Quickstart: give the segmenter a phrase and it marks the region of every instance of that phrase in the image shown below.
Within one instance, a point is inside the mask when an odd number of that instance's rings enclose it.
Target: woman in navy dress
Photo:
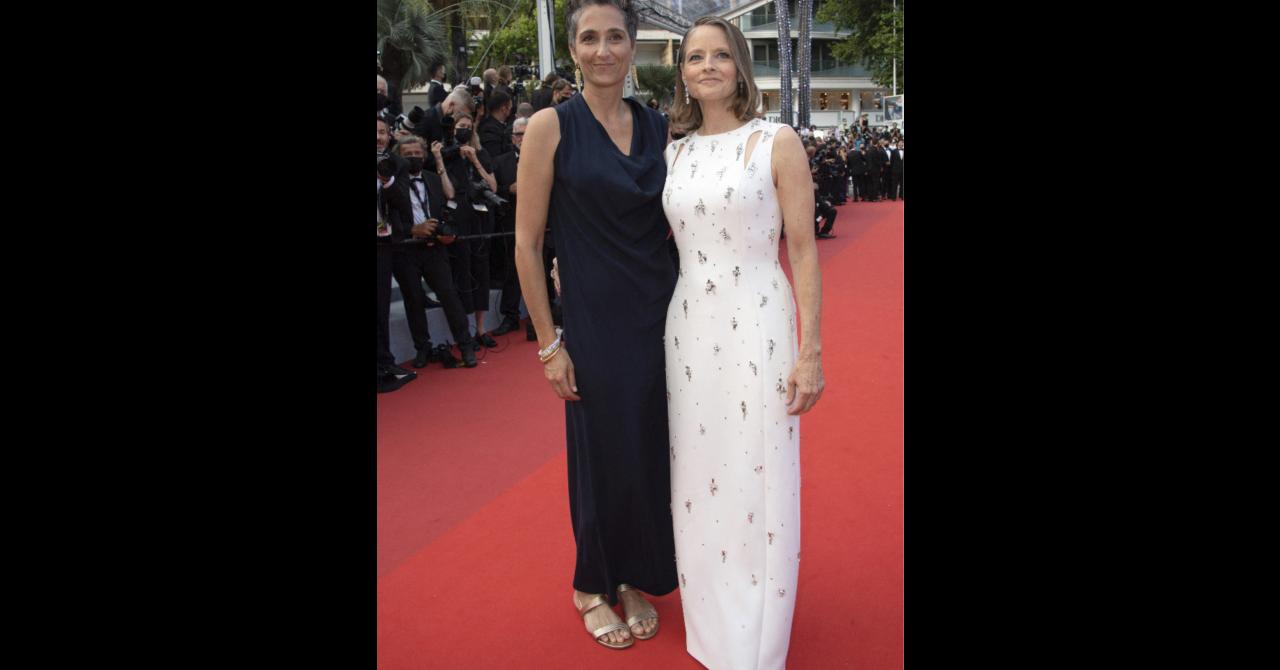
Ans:
[[[627,0],[571,0],[567,11],[571,50],[583,81],[583,93],[534,115],[526,131],[517,176],[516,260],[523,294],[537,333],[545,376],[556,394],[565,399],[570,512],[577,549],[573,601],[593,639],[609,648],[626,648],[657,633],[657,612],[640,594],[665,595],[677,587],[670,501],[670,472],[663,337],[666,311],[677,278],[666,241],[668,229],[660,197],[667,174],[662,153],[668,140],[667,122],[660,114],[621,94],[633,58],[638,17]],[[562,288],[563,335],[554,331],[542,260],[543,234],[550,224]],[[627,624],[612,608],[621,599]]]

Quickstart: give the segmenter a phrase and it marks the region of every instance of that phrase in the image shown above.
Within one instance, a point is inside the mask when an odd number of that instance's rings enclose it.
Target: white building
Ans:
[[[815,22],[811,32],[810,123],[820,128],[856,123],[865,115],[871,125],[883,124],[883,111],[880,98],[891,94],[890,89],[875,84],[865,68],[840,62],[832,55],[831,45],[849,34],[836,31],[832,24]],[[751,51],[753,74],[761,92],[767,119],[780,121],[780,97],[779,56],[775,0],[733,0],[719,15],[738,26],[743,32]],[[642,23],[637,40],[637,64],[674,64],[682,35]],[[790,0],[792,48],[793,61],[797,60],[799,33],[795,0]],[[680,0],[648,0],[653,4],[665,6],[680,14],[685,11]],[[792,72],[792,87],[798,87],[798,74]],[[814,0],[815,15],[824,0]],[[793,114],[798,111],[798,102],[793,94]],[[698,17],[686,16],[691,22]]]
[[[892,94],[890,90],[874,83],[864,67],[840,62],[831,54],[831,45],[849,34],[837,32],[832,24],[815,22],[811,32],[810,123],[820,128],[859,123],[863,116],[872,126],[884,123],[881,98]],[[728,6],[717,13],[742,29],[751,51],[753,74],[761,92],[766,117],[772,121],[780,121],[780,97],[779,56],[775,0],[730,0]],[[683,31],[674,32],[672,22],[662,20],[662,15],[682,17],[690,24],[698,17],[685,15],[685,11],[694,11],[681,0],[638,0],[642,18],[637,32],[636,64],[675,64]],[[795,0],[789,0],[793,60],[797,62],[799,34]],[[408,110],[416,103],[425,107],[426,87],[405,93],[403,106]],[[487,31],[485,25],[471,34],[472,47]],[[815,15],[825,0],[813,0]],[[792,72],[792,87],[798,87],[798,75]],[[793,94],[793,119],[799,103]]]

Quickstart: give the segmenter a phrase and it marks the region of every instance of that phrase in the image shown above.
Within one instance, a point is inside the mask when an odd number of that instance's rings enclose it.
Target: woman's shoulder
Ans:
[[[749,124],[755,124],[753,129],[759,129],[770,134],[771,137],[776,137],[785,130],[790,130],[792,135],[795,135],[795,131],[788,125],[784,123],[768,121],[766,118],[755,118]]]

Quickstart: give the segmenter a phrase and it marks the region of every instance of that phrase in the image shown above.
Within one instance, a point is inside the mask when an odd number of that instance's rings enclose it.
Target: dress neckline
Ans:
[[[637,153],[637,146],[639,139],[641,124],[640,116],[643,106],[627,97],[622,98],[632,110],[632,135],[628,153],[623,153],[601,122],[596,117],[582,95],[578,94],[573,97],[580,99],[580,104],[585,114],[590,117],[592,121],[604,136],[610,146],[621,155],[626,158],[634,158]]]
[[[703,134],[700,129],[693,131],[692,136],[696,138],[715,138],[735,134],[740,132],[744,129],[752,126],[759,119],[753,119],[744,123],[740,126],[734,129],[714,134]]]

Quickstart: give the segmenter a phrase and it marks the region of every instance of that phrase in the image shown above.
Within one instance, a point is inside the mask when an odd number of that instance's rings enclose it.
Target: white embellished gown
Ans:
[[[777,669],[785,667],[795,602],[800,551],[799,419],[786,413],[786,382],[797,360],[796,311],[792,290],[777,258],[783,218],[771,174],[772,144],[781,125],[756,119],[733,131],[704,137],[696,132],[666,147],[668,174],[662,202],[680,253],[679,279],[667,315],[664,341],[669,409],[671,488],[677,564],[689,654],[711,670]],[[760,138],[744,164],[749,137],[758,133]]]

